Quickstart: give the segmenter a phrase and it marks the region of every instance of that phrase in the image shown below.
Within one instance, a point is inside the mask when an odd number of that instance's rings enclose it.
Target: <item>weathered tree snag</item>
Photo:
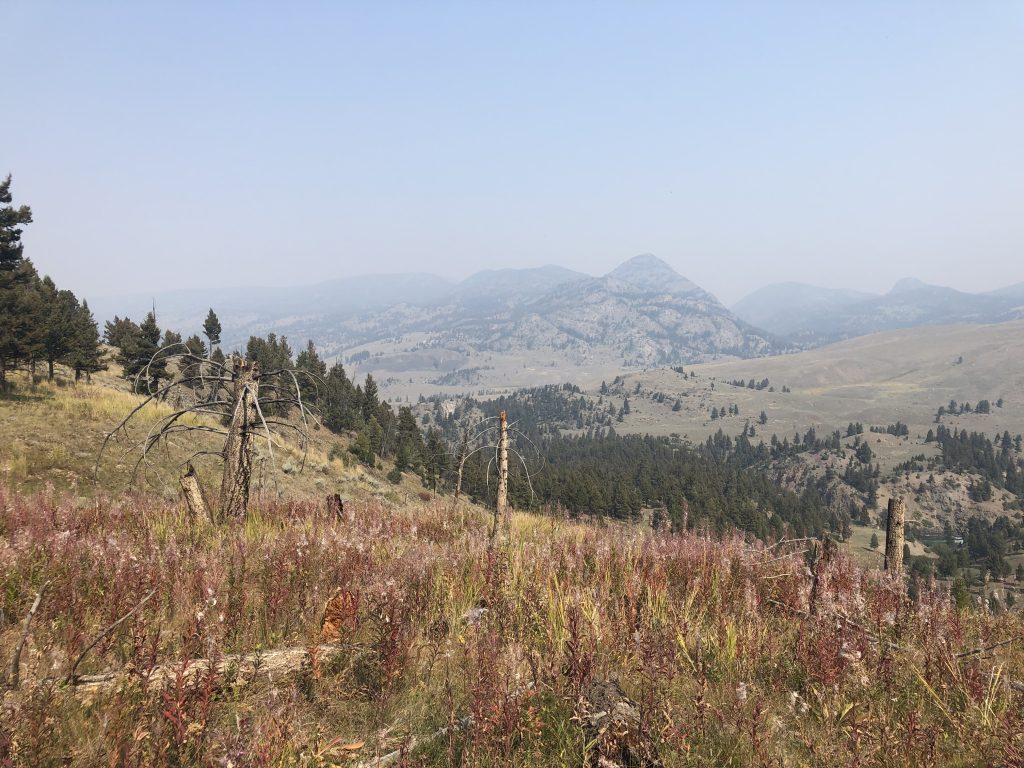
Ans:
[[[460,450],[457,478],[453,501],[454,508],[457,508],[459,499],[460,498],[464,467],[466,461],[469,455],[469,432],[468,427],[464,427],[462,442]]]
[[[209,517],[209,507],[193,465],[189,461],[186,472],[179,479],[185,502],[192,520]]]
[[[340,495],[336,493],[327,496],[326,499],[328,514],[335,518],[336,520],[341,521],[344,513],[344,502]]]
[[[507,411],[501,411],[499,416],[500,430],[498,449],[498,476],[497,495],[493,528],[491,532],[492,540],[496,535],[500,524],[510,525],[510,515],[508,505],[508,446]]]
[[[817,616],[822,586],[828,567],[834,558],[837,547],[836,542],[826,535],[820,545],[815,542],[814,549],[814,562],[812,570],[812,584],[809,605],[809,616]]]
[[[904,500],[900,497],[889,498],[888,507],[888,516],[886,532],[886,542],[884,560],[884,568],[886,572],[897,576],[902,573],[904,540],[904,528],[906,508]]]
[[[655,742],[641,731],[639,708],[625,694],[615,678],[606,681],[593,683],[588,690],[582,702],[581,718],[585,733],[586,744],[590,745],[589,765],[595,768],[659,768],[662,764],[658,757]]]
[[[30,631],[32,621],[50,584],[49,580],[41,586],[29,611],[24,620],[21,633],[13,655],[8,674],[8,684],[11,689],[18,689],[20,685],[20,659]]]
[[[224,449],[224,463],[218,515],[219,520],[244,517],[248,507],[254,449],[254,433],[259,425],[258,404],[259,374],[257,364],[236,356],[233,360],[233,387],[232,398],[233,408]]]

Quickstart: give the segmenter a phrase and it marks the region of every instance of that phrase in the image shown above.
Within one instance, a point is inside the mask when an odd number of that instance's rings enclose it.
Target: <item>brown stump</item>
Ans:
[[[338,588],[327,601],[321,625],[321,643],[337,643],[342,639],[346,632],[356,628],[358,621],[359,595],[348,590]]]
[[[589,688],[583,701],[582,721],[585,732],[586,743],[590,746],[589,765],[595,768],[660,768],[662,764],[658,757],[655,743],[642,732],[640,725],[640,715],[638,706],[626,696],[616,679],[612,678],[604,682],[593,683]]]
[[[821,544],[815,543],[814,550],[815,558],[812,571],[812,583],[809,608],[809,614],[814,617],[818,612],[822,587],[829,566],[836,554],[837,548],[836,542],[830,537],[825,536]]]
[[[189,463],[186,471],[179,479],[185,502],[192,520],[209,516],[209,507],[193,465]]]
[[[906,507],[904,500],[900,497],[889,498],[888,507],[888,517],[886,531],[886,543],[884,561],[885,571],[891,574],[898,575],[902,574],[904,539],[904,530]]]
[[[340,495],[336,493],[326,497],[326,499],[328,514],[333,516],[336,520],[341,521],[344,513],[344,502]]]

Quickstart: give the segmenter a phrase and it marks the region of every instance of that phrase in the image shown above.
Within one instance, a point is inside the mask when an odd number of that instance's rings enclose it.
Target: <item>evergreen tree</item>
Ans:
[[[873,532],[870,539],[869,545],[871,549],[878,549],[880,545],[879,539],[877,533]]]
[[[30,321],[26,288],[38,279],[31,263],[23,258],[22,230],[21,225],[32,223],[31,208],[23,205],[17,208],[12,205],[11,176],[0,182],[0,389],[6,388],[6,372],[25,356],[25,341]]]
[[[221,338],[222,328],[219,319],[211,307],[203,325],[203,331],[208,341],[211,350],[219,346],[221,342]]]
[[[182,344],[183,342],[181,334],[167,328],[164,332],[162,340],[160,343],[161,348],[171,347]],[[179,352],[181,350],[172,350],[175,352]]]
[[[397,444],[395,453],[396,461],[396,466],[401,472],[410,469],[418,471],[424,462],[424,448],[422,436],[417,422],[409,405],[399,408],[397,420]]]
[[[320,386],[319,382],[325,380],[327,375],[327,367],[318,354],[313,341],[309,340],[305,349],[300,352],[296,359],[295,368],[311,375],[299,377],[299,385],[303,400],[313,404],[318,404],[320,400]]]
[[[364,420],[368,422],[375,417],[379,409],[378,390],[376,383],[371,374],[367,373],[362,392],[362,411]]]
[[[122,318],[115,315],[113,321],[106,321],[104,329],[104,338],[106,343],[121,350],[125,348],[126,344],[130,343],[138,332],[138,325],[132,321],[128,317]]]
[[[63,362],[74,370],[76,383],[85,373],[87,381],[91,378],[91,374],[106,369],[98,326],[87,302],[83,301],[75,312],[72,331],[73,339],[70,350]]]
[[[156,320],[155,311],[150,311],[131,338],[127,339],[116,360],[122,365],[124,378],[135,381],[136,391],[152,392],[158,389],[160,380],[166,378],[166,358],[153,358],[160,349],[161,332]]]
[[[71,353],[75,339],[76,314],[81,310],[77,299],[71,291],[59,290],[50,277],[44,277],[36,291],[41,310],[36,316],[40,356],[48,365],[48,380],[53,381],[55,362],[63,359]]]
[[[428,430],[424,454],[424,473],[427,486],[434,490],[438,490],[441,479],[448,468],[450,458],[441,434],[439,430],[432,428]]]

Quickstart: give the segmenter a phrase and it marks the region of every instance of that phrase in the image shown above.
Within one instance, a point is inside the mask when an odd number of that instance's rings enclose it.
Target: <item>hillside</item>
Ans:
[[[97,461],[104,438],[141,401],[116,374],[115,370],[94,375],[94,384],[72,385],[60,376],[54,384],[38,383],[33,389],[21,380],[15,394],[0,396],[0,476],[10,491],[28,492],[53,488],[87,498],[133,492],[149,498],[176,499],[180,493],[178,478],[183,463],[196,451],[219,451],[223,439],[202,432],[175,439],[142,465],[132,480],[140,456],[139,444],[155,420],[172,412],[168,403],[151,404],[140,412],[135,423],[114,438],[98,465]],[[265,441],[256,441],[257,470],[254,494],[259,500],[318,499],[336,492],[347,498],[387,497],[397,501],[422,491],[419,483],[409,481],[397,486],[383,480],[382,474],[370,470],[348,453],[349,438],[333,435],[325,429],[314,429],[308,452],[283,437],[275,438],[273,463]],[[220,467],[216,457],[206,456],[193,459],[209,493],[216,493]]]

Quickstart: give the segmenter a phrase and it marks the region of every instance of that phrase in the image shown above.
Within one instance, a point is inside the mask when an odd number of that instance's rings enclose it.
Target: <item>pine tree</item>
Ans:
[[[203,325],[203,331],[208,340],[210,349],[212,350],[220,345],[222,329],[219,319],[211,307]]]
[[[24,340],[29,329],[29,319],[26,315],[28,301],[25,292],[37,278],[34,268],[29,261],[23,258],[22,230],[19,226],[33,222],[31,209],[24,205],[16,208],[12,206],[11,179],[10,174],[0,184],[0,389],[6,388],[6,372],[19,360],[25,357]]]
[[[12,177],[9,173],[5,180],[0,183],[0,210],[0,272],[11,272],[19,266],[23,258],[23,245],[21,241],[22,230],[19,225],[32,223],[32,213],[29,207],[23,205],[17,208],[11,205],[13,198],[10,190]]]
[[[73,348],[74,340],[76,316],[80,309],[79,303],[73,292],[66,290],[58,290],[51,278],[45,276],[38,286],[38,298],[41,303],[41,311],[37,317],[39,336],[39,350],[48,367],[48,380],[53,381],[55,363],[69,355]]]
[[[404,406],[399,408],[397,420],[396,457],[396,467],[401,471],[412,469],[416,471],[422,466],[424,458],[424,448],[422,436],[417,422],[410,407]]]
[[[362,395],[362,411],[364,420],[368,422],[375,417],[379,409],[378,390],[376,383],[371,374],[368,373],[364,383]]]
[[[130,342],[138,332],[138,325],[132,321],[128,317],[122,318],[115,315],[113,321],[106,321],[104,329],[104,338],[106,343],[121,350],[125,348],[126,344]]]
[[[159,386],[159,380],[166,378],[166,358],[153,359],[160,348],[161,332],[157,324],[155,312],[150,311],[135,333],[125,341],[117,360],[122,365],[124,378],[135,381],[137,391],[155,391]]]
[[[313,341],[309,340],[305,349],[297,356],[295,366],[298,370],[304,371],[311,375],[299,377],[299,385],[303,400],[313,404],[318,404],[320,400],[320,384],[327,376],[327,365],[319,356]]]
[[[98,326],[87,302],[83,300],[75,312],[72,331],[73,339],[70,350],[63,362],[74,370],[76,383],[80,380],[82,374],[86,374],[86,381],[90,380],[91,374],[106,369]]]
[[[873,532],[870,540],[869,545],[871,549],[878,549],[880,545],[879,539],[877,533]]]
[[[165,329],[161,343],[160,341],[161,348],[173,347],[174,346],[181,345],[183,341],[181,334],[169,329]],[[179,352],[182,350],[168,350],[172,352]]]
[[[450,457],[440,431],[432,427],[427,433],[426,444],[424,450],[424,473],[427,486],[436,491],[439,487],[442,479],[450,464]]]

